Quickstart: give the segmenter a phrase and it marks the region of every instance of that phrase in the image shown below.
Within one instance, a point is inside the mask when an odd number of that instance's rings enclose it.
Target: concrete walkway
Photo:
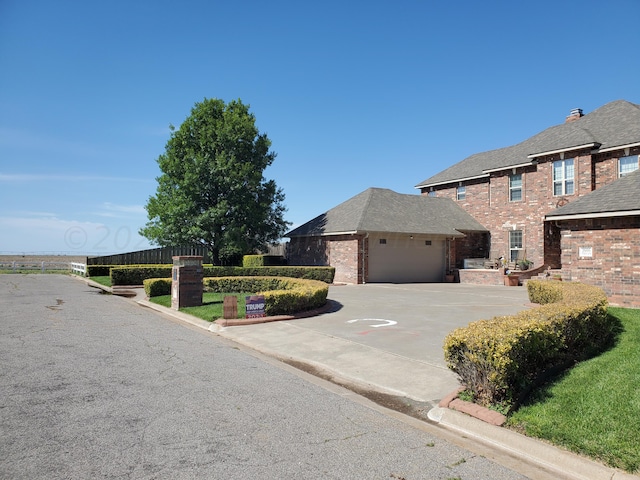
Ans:
[[[319,316],[244,326],[223,327],[149,302],[139,288],[133,300],[140,304],[212,332],[263,353],[290,363],[309,366],[314,371],[343,385],[351,385],[358,389],[374,390],[424,403],[428,409],[428,420],[450,431],[511,455],[523,462],[536,466],[550,474],[542,478],[604,480],[636,480],[640,477],[606,467],[601,464],[500,427],[493,426],[465,414],[437,406],[438,401],[459,387],[456,377],[445,365],[442,347],[445,336],[454,329],[475,320],[514,313],[531,307],[524,287],[482,286],[454,284],[367,284],[369,285],[330,286],[329,295],[331,309]]]

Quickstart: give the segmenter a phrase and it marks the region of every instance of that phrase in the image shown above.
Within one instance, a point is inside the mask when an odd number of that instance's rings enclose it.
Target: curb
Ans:
[[[534,438],[528,437],[503,427],[488,424],[483,421],[455,410],[438,406],[431,409],[427,415],[430,420],[450,430],[454,430],[467,437],[505,452],[530,464],[538,466],[551,473],[559,479],[582,480],[638,480],[640,477],[615,469]]]
[[[464,388],[460,387],[445,397],[439,402],[438,406],[442,408],[449,408],[472,416],[489,424],[497,426],[502,426],[506,421],[506,416],[497,412],[471,402],[465,401],[458,398],[458,394],[464,390]]]

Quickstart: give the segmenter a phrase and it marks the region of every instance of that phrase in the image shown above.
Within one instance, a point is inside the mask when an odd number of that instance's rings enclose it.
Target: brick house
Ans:
[[[614,182],[547,214],[545,220],[560,229],[562,274],[568,279],[601,286],[607,294],[611,303],[629,307],[640,308],[640,169]]]
[[[563,124],[551,127],[516,145],[473,155],[416,185],[422,195],[453,200],[489,230],[485,245],[471,244],[463,239],[454,240],[451,262],[462,269],[464,259],[471,257],[504,258],[515,261],[526,257],[536,267],[546,266],[560,270],[569,279],[578,279],[602,286],[611,298],[625,305],[640,306],[638,287],[640,283],[639,205],[640,185],[636,179],[640,149],[640,105],[621,100],[609,103],[586,115],[579,109],[573,110]],[[590,252],[592,256],[578,256]]]
[[[442,282],[451,266],[451,252],[454,239],[465,239],[464,244],[478,242],[485,244],[488,231],[454,201],[447,198],[434,198],[417,195],[400,194],[388,189],[370,188],[286,234],[290,238],[287,255],[291,265],[330,265],[336,268],[335,281],[341,283],[393,282],[397,283],[420,282]]]

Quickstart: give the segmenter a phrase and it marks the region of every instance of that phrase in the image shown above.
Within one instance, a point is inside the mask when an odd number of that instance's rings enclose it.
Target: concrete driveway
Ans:
[[[314,317],[254,325],[219,328],[219,334],[285,360],[305,363],[337,379],[425,402],[434,404],[459,386],[456,376],[446,367],[442,348],[444,339],[449,332],[476,320],[511,314],[530,308],[526,288],[520,287],[446,284],[378,284],[331,286],[328,293],[333,308],[327,313]]]

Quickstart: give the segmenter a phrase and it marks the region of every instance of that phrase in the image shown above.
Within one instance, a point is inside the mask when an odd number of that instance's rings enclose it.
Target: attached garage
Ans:
[[[289,232],[288,263],[294,265],[334,266],[336,270],[335,281],[343,283],[407,283],[442,282],[449,267],[449,246],[453,239],[465,237],[468,232],[487,232],[487,230],[452,200],[418,195],[399,194],[388,189],[370,188],[336,207]]]
[[[368,282],[411,283],[434,282],[441,282],[446,271],[445,244],[445,239],[440,237],[421,235],[413,235],[389,233],[378,233],[369,235]]]

